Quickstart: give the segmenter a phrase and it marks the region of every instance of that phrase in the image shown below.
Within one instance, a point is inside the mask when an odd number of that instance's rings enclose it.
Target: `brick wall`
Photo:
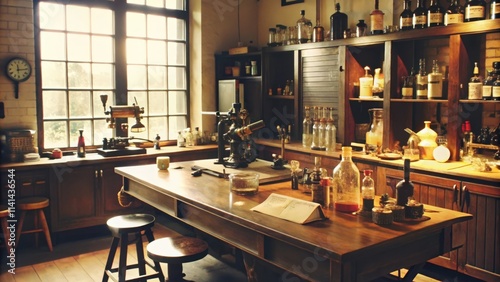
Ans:
[[[488,34],[486,37],[487,41],[486,41],[485,64],[485,68],[488,70],[492,70],[492,63],[496,61],[500,61],[500,32],[498,33]],[[500,103],[490,103],[483,106],[483,126],[487,126],[492,129],[498,126],[500,122]]]
[[[0,0],[0,102],[4,104],[5,118],[0,118],[0,129],[20,128],[29,129],[37,129],[36,116],[35,70],[33,70],[32,76],[26,81],[19,84],[19,98],[15,100],[14,93],[14,84],[5,76],[5,66],[9,59],[19,56],[25,58],[34,66],[34,37],[33,14],[33,1],[29,0]]]

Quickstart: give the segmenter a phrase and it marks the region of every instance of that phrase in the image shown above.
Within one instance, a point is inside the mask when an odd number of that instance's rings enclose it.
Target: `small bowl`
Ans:
[[[230,191],[240,195],[255,195],[258,191],[259,183],[259,179],[260,175],[256,173],[239,173],[235,174],[229,174]]]

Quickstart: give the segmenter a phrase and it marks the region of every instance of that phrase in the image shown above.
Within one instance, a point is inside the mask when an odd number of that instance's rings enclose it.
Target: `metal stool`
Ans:
[[[155,217],[148,214],[129,214],[131,215],[116,216],[111,218],[107,221],[107,225],[114,237],[111,246],[104,272],[102,281],[106,282],[110,276],[115,281],[114,273],[118,272],[118,282],[129,281],[146,281],[147,279],[156,278],[163,282],[164,278],[159,262],[154,262],[154,266],[149,261],[145,261],[142,240],[142,236],[141,232],[144,232],[149,242],[153,242],[154,238],[151,229],[154,225]],[[127,248],[130,243],[135,243],[138,263],[128,266],[126,260],[127,256]],[[139,276],[130,280],[126,280],[126,270],[138,268],[139,272]],[[113,261],[120,242],[120,249],[119,266],[116,268],[112,268]],[[146,265],[152,268],[155,272],[146,276]],[[136,237],[131,241],[128,240],[129,234],[132,234]]]
[[[180,237],[176,238],[160,238],[147,245],[147,253],[149,258],[156,262],[168,263],[168,282],[174,282],[183,281],[184,274],[182,268],[182,263],[195,261],[204,258],[208,253],[208,246],[206,242],[198,238],[184,237]]]
[[[38,233],[43,232],[45,236],[48,247],[50,251],[53,251],[52,243],[50,233],[46,219],[43,209],[49,206],[49,199],[45,197],[29,197],[17,200],[16,205],[17,210],[21,211],[21,215],[19,221],[16,234],[16,246],[19,246],[19,241],[22,233],[23,234],[35,233],[35,243],[38,248]],[[34,221],[35,229],[29,230],[22,230],[25,218],[28,212],[32,211],[36,212],[35,213]],[[41,224],[41,228],[39,228],[39,224]]]
[[[3,237],[3,241],[5,245],[5,247],[7,247],[10,236],[9,232],[7,228],[8,227],[7,222],[9,215],[10,214],[7,206],[1,205],[0,206],[0,220],[2,233]]]

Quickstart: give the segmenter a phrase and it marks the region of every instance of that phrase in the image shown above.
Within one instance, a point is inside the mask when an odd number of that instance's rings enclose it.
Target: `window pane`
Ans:
[[[128,74],[127,78],[128,84],[128,89],[131,90],[143,90],[147,88],[146,70],[146,66],[128,66],[127,68]]]
[[[185,66],[186,64],[186,60],[185,62],[186,56],[186,43],[170,42],[168,44],[168,64],[171,65],[178,65]]]
[[[110,64],[93,64],[92,67],[92,74],[93,88],[98,89],[114,89],[114,65]]]
[[[102,9],[98,8],[92,8],[91,11],[91,29],[92,33],[105,34],[109,35],[114,34],[113,14],[111,10]]]
[[[166,2],[166,8],[170,9],[181,10],[185,10],[184,0],[169,0],[167,1]]]
[[[50,119],[51,118],[68,118],[67,108],[66,91],[42,91],[43,101],[43,108],[44,118]]]
[[[41,61],[42,87],[45,88],[66,88],[66,64],[63,62],[49,62]]]
[[[186,77],[185,70],[184,68],[176,67],[169,67],[168,70],[168,85],[169,89],[186,89]]]
[[[84,138],[86,146],[93,145],[92,142],[93,141],[91,137],[92,133],[92,124],[90,120],[80,121],[70,121],[70,132],[69,137],[70,147],[77,147],[78,145],[79,134],[79,130],[83,130],[83,134],[82,134]]]
[[[186,36],[185,35],[185,21],[180,19],[172,18],[168,18],[167,22],[168,30],[168,39],[175,40],[185,40]]]
[[[129,39],[131,38],[127,39],[127,63],[130,64],[145,64],[146,62],[146,41],[142,39]]]
[[[146,0],[146,5],[149,6],[155,7],[159,7],[163,8],[165,6],[164,4],[164,0]]]
[[[44,144],[45,148],[56,148],[60,147],[61,148],[68,147],[67,136],[68,130],[65,121],[44,121]]]
[[[67,35],[68,39],[68,61],[83,61],[87,62],[90,61],[90,36],[85,34],[71,34],[71,33]]]
[[[104,36],[92,36],[92,61],[97,62],[114,62],[114,52],[113,39],[112,37]]]
[[[40,28],[45,29],[60,30],[64,30],[65,26],[65,10],[64,5],[57,4],[44,2],[40,2],[40,13],[39,11],[40,16],[39,25],[40,23]]]
[[[133,4],[144,5],[145,1],[146,0],[127,0],[127,3]]]
[[[158,134],[162,140],[166,140],[168,133],[167,117],[150,117],[148,120],[149,126],[149,130],[148,128],[149,134],[149,139],[153,141],[156,136],[156,134]]]
[[[146,37],[146,18],[145,14],[143,14],[128,12],[127,15],[126,34],[130,37]]]
[[[44,60],[66,60],[66,42],[64,33],[56,32],[52,32],[42,31],[40,34],[41,56]]]
[[[167,112],[167,93],[164,91],[152,91],[150,92],[149,93],[149,98],[148,111],[149,115],[165,115]]]
[[[69,88],[79,88],[90,89],[91,85],[91,81],[90,64],[88,63],[68,63],[68,83]]]
[[[102,140],[104,139],[102,138],[109,138],[114,135],[112,135],[112,131],[108,127],[105,119],[101,119],[97,120],[94,120],[94,139],[93,144],[96,145],[101,145],[103,144]]]
[[[112,91],[96,91],[94,92],[93,93],[93,101],[94,117],[109,117],[109,115],[105,115],[105,113],[104,112],[109,110],[109,107],[115,105],[114,99],[114,95]],[[104,109],[101,99],[100,95],[107,95],[106,109],[105,107]]]
[[[166,55],[166,42],[162,41],[154,41],[150,40],[149,42],[148,40],[148,64],[162,65],[166,65],[167,64]]]
[[[91,95],[89,91],[69,91],[69,110],[70,118],[82,118],[91,117],[91,105],[92,107],[91,99]]]
[[[148,30],[147,32],[148,38],[162,39],[166,39],[166,17],[153,15],[148,15],[147,19],[148,21]]]
[[[169,114],[187,114],[187,97],[186,92],[180,91],[170,91],[168,95],[168,108]]]
[[[186,117],[182,116],[170,116],[169,119],[169,125],[168,129],[169,135],[169,139],[172,140],[176,139],[178,135],[178,131],[182,131],[183,129],[187,128],[187,124]]]
[[[143,92],[135,91],[134,92],[130,92],[128,93],[127,102],[128,105],[131,106],[134,104],[141,107],[146,107],[148,98],[148,96],[147,92]],[[145,114],[148,114],[148,110],[149,109],[145,108]]]
[[[162,66],[149,66],[148,69],[148,75],[149,89],[156,90],[168,89],[167,88],[167,68]]]
[[[67,30],[69,31],[86,32],[90,32],[90,11],[88,7],[79,6],[71,5],[67,5]]]

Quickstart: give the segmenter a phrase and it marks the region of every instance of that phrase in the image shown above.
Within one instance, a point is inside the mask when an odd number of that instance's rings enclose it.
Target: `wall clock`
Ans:
[[[15,98],[17,99],[19,96],[19,83],[28,80],[31,75],[32,71],[31,65],[26,59],[18,57],[14,57],[7,63],[6,70],[6,74],[8,78],[14,82],[15,88]]]

